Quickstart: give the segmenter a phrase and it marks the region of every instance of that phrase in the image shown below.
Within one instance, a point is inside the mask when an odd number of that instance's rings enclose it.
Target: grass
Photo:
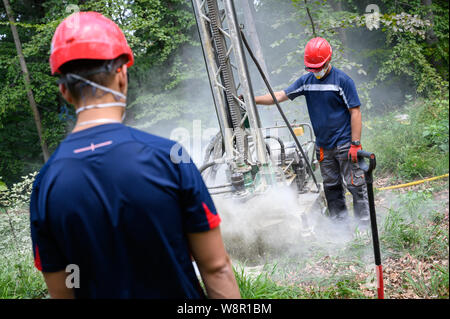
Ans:
[[[377,168],[374,174],[378,176],[391,176],[395,181],[400,180],[407,181],[428,176],[434,176],[449,173],[449,124],[448,120],[449,112],[449,102],[448,95],[433,100],[429,99],[410,100],[403,108],[391,113],[381,116],[372,117],[363,120],[363,148],[373,152],[377,155]],[[407,120],[399,120],[396,116],[402,114],[407,116]]]
[[[22,210],[8,212],[4,210],[0,210],[0,298],[5,299],[24,299],[42,298],[46,296],[47,290],[41,273],[35,269],[34,264],[29,233],[29,216],[27,212]]]
[[[237,282],[240,289],[241,297],[247,299],[293,299],[297,298],[302,294],[302,290],[297,287],[291,287],[280,285],[270,278],[270,273],[263,272],[255,276],[250,275],[246,273],[243,268],[236,270],[236,267],[234,271]]]
[[[444,298],[449,298],[449,270],[441,266],[437,266],[430,271],[430,275],[428,277],[423,274],[413,275],[409,272],[406,273],[406,281],[413,289],[420,298],[425,298],[430,297],[443,299]]]
[[[306,285],[299,285],[295,283],[289,284],[277,282],[273,279],[269,273],[263,272],[256,276],[247,274],[242,267],[239,271],[235,269],[235,276],[240,289],[241,297],[245,299],[337,299],[360,298],[366,298],[359,289],[359,282],[349,279],[344,279],[331,284],[323,285],[325,284],[317,285],[312,284]]]
[[[424,258],[431,255],[444,256],[448,248],[448,233],[442,228],[442,224],[444,216],[436,207],[437,203],[432,198],[432,193],[428,191],[422,192],[409,191],[409,192],[399,195],[398,207],[394,209],[389,209],[385,217],[383,224],[381,240],[385,248],[394,253],[401,253],[406,250],[412,255],[420,258]]]

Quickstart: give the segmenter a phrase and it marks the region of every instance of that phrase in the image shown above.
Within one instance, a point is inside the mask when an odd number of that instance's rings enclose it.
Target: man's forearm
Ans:
[[[356,107],[358,108],[351,109],[351,129],[352,141],[360,140],[361,138],[362,124],[362,118],[361,114],[360,107]]]
[[[205,232],[191,233],[187,234],[191,252],[199,270],[209,298],[240,298],[240,293],[233,271],[230,258],[226,252],[221,236],[220,227],[217,227]]]
[[[228,259],[225,264],[210,272],[199,269],[204,283],[206,288],[208,298],[215,299],[223,299],[227,298],[236,299],[240,298],[240,294],[238,285],[235,278],[230,260]]]
[[[271,105],[275,104],[271,94],[269,93],[264,95],[255,97],[255,103],[261,105]],[[274,94],[278,102],[283,102],[287,100],[288,98],[285,93],[284,91],[276,91],[278,92],[274,92]]]
[[[274,102],[272,96],[269,94],[265,94],[267,95],[257,96],[255,98],[255,103],[261,105],[270,105],[274,104]]]

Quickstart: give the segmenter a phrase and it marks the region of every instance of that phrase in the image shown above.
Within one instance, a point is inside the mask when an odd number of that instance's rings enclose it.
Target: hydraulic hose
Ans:
[[[434,177],[424,179],[408,183],[398,185],[390,186],[385,187],[377,188],[377,190],[388,190],[401,188],[413,186],[426,182],[435,180],[447,177],[450,175],[448,173],[446,174]]]
[[[241,29],[241,33],[244,44],[249,54],[256,66],[259,72],[277,107],[279,112],[287,126],[297,146],[305,160],[306,164],[316,186],[318,191],[320,191],[320,189],[317,181],[311,166],[306,155],[291,126],[287,118],[281,108],[277,99],[276,98],[274,93],[259,63],[253,53],[242,30]]]
[[[264,137],[267,139],[273,139],[277,140],[280,145],[280,150],[281,160],[282,166],[284,163],[286,158],[285,151],[285,147],[284,143],[281,139],[281,138],[274,136],[268,135]]]
[[[207,163],[202,165],[199,169],[200,174],[201,173],[208,168],[216,164],[218,164],[214,161]]]
[[[219,158],[204,164],[198,169],[200,173],[201,173],[208,168],[217,164],[221,164],[225,163],[225,159],[221,158]]]

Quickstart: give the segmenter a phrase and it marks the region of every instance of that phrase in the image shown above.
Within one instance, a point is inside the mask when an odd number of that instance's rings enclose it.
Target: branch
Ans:
[[[306,10],[311,23],[312,29],[312,30],[314,37],[317,37],[315,29],[314,22],[311,15],[309,8],[307,4],[307,0],[304,0],[306,6]]]

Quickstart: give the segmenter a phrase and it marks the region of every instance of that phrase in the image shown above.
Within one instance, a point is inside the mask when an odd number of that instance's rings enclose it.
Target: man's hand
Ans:
[[[360,150],[362,150],[362,146],[360,145],[353,145],[353,143],[350,147],[348,154],[348,158],[353,162],[356,163],[358,161],[357,156],[357,152]]]

